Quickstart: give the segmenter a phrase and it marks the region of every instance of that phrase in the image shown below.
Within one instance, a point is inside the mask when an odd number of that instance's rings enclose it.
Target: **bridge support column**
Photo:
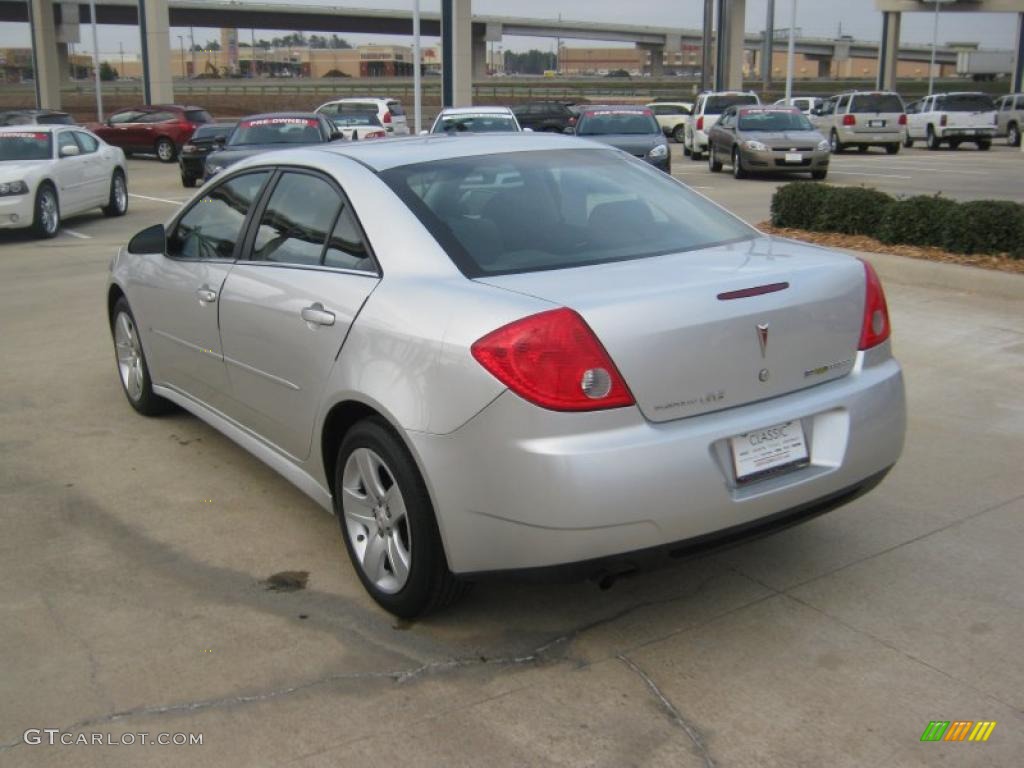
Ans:
[[[143,72],[143,95],[145,104],[173,103],[173,71],[170,48],[168,0],[138,0],[138,12]]]
[[[68,83],[72,78],[72,70],[67,43],[58,42],[56,45],[57,65],[59,73],[59,79],[62,84]]]
[[[637,48],[648,52],[650,56],[650,63],[649,70],[651,78],[660,78],[664,76],[664,61],[665,47],[661,45],[643,44],[637,44]]]
[[[876,81],[876,87],[880,90],[895,90],[899,50],[901,16],[900,12],[883,12],[882,38],[879,47],[878,70]]]
[[[479,25],[479,29],[475,25],[472,31],[472,75],[473,79],[482,79],[486,77],[488,68],[487,55],[487,42],[484,25]]]
[[[1012,91],[1016,93],[1024,91],[1024,13],[1018,14],[1018,23],[1016,52],[1016,61],[1013,79],[1013,84]]]
[[[28,6],[32,40],[32,56],[37,108],[44,109],[60,109],[60,83],[62,78],[58,58],[53,3],[46,0],[30,0]]]
[[[743,68],[745,52],[744,46],[745,38],[745,12],[746,0],[730,0],[727,15],[727,27],[723,35],[727,41],[727,71],[725,81],[727,90],[743,90]]]
[[[443,106],[468,106],[472,104],[472,83],[473,67],[471,5],[471,0],[442,0],[441,5],[442,56],[443,68],[442,94]]]

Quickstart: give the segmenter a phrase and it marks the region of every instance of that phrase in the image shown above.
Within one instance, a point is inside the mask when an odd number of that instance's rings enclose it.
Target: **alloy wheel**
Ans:
[[[39,201],[40,215],[44,230],[47,235],[51,235],[55,234],[59,226],[59,215],[56,197],[52,190],[45,189],[41,192]]]
[[[145,378],[140,344],[137,330],[131,317],[125,312],[120,312],[116,318],[114,330],[115,345],[119,371],[126,393],[132,402],[137,402],[142,397]]]
[[[160,140],[157,145],[156,149],[158,158],[163,162],[169,162],[173,160],[174,148],[170,141],[164,140]]]
[[[114,204],[118,213],[122,213],[126,211],[127,207],[127,192],[124,177],[119,173],[114,176],[113,186],[114,184],[113,192]]]
[[[408,581],[412,559],[412,534],[402,493],[391,470],[380,456],[371,449],[361,447],[352,451],[345,463],[342,479],[341,500],[345,530],[359,566],[368,580],[378,589],[387,594],[394,594],[400,591]]]

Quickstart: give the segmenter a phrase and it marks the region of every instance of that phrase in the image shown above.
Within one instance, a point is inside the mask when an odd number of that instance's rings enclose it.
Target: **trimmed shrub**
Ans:
[[[779,187],[774,194],[771,203],[771,221],[774,226],[809,230],[814,229],[814,225],[819,213],[835,188],[820,183],[792,182]]]
[[[946,218],[941,228],[943,236],[942,246],[950,251],[965,254],[1006,252],[1017,258],[1024,258],[1024,206],[1015,202],[994,200],[980,200],[958,204]]]
[[[945,239],[944,224],[959,205],[955,201],[937,195],[933,196],[919,196],[895,200],[886,210],[878,226],[877,238],[884,243],[942,247]]]
[[[836,187],[831,189],[827,197],[827,205],[821,206],[813,223],[813,228],[819,231],[834,232],[845,234],[875,236],[886,212],[895,200],[889,195],[874,189],[863,187]]]

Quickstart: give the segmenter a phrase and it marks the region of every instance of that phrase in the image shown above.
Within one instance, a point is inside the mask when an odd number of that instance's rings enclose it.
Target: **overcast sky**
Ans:
[[[703,0],[473,0],[474,13],[541,18],[553,18],[561,14],[564,19],[687,27],[700,27]],[[875,9],[873,0],[799,0],[796,24],[805,34],[831,37],[837,35],[841,23],[843,33],[867,40],[879,40],[881,29],[881,15]],[[1010,48],[1014,45],[1017,21],[1013,14],[949,13],[940,19],[939,41],[976,41],[989,48]],[[104,53],[117,51],[120,42],[127,53],[139,48],[137,29],[128,27],[100,26],[99,30],[100,48]],[[932,17],[928,12],[904,15],[902,38],[905,42],[929,43],[932,35]],[[412,0],[293,0],[294,4],[386,8],[411,8]],[[29,42],[28,24],[5,24],[0,31],[0,46],[27,46]],[[765,27],[766,0],[747,0],[746,29],[753,33]],[[554,40],[514,37],[506,37],[502,44],[505,49],[520,50],[532,47],[553,51]],[[776,0],[776,28],[788,27],[790,0]],[[369,42],[405,42],[405,39],[362,35],[343,35],[354,44]],[[217,37],[217,30],[195,29],[198,44]],[[421,0],[423,11],[439,11],[439,0]],[[171,29],[171,47],[178,48],[177,34],[188,34],[188,30]],[[269,38],[282,32],[257,30],[257,37]],[[591,41],[567,41],[566,45],[601,45]],[[92,39],[83,29],[83,43]],[[240,39],[247,42],[250,36],[242,31]]]

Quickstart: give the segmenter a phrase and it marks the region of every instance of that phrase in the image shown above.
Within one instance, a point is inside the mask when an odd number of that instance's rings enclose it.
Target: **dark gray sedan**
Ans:
[[[670,173],[670,155],[668,142],[650,108],[627,105],[613,106],[588,106],[582,111],[575,128],[575,135],[605,143],[622,150],[653,165],[666,173]]]
[[[732,165],[734,178],[745,178],[749,173],[760,172],[783,173],[809,173],[816,180],[826,179],[830,155],[829,142],[796,107],[778,106],[739,106],[728,108],[709,134],[709,167],[712,172],[720,172],[724,162]]]
[[[341,130],[322,114],[312,113],[283,112],[247,116],[241,119],[222,147],[208,155],[205,162],[204,182],[237,162],[265,151],[326,143],[344,139]]]

